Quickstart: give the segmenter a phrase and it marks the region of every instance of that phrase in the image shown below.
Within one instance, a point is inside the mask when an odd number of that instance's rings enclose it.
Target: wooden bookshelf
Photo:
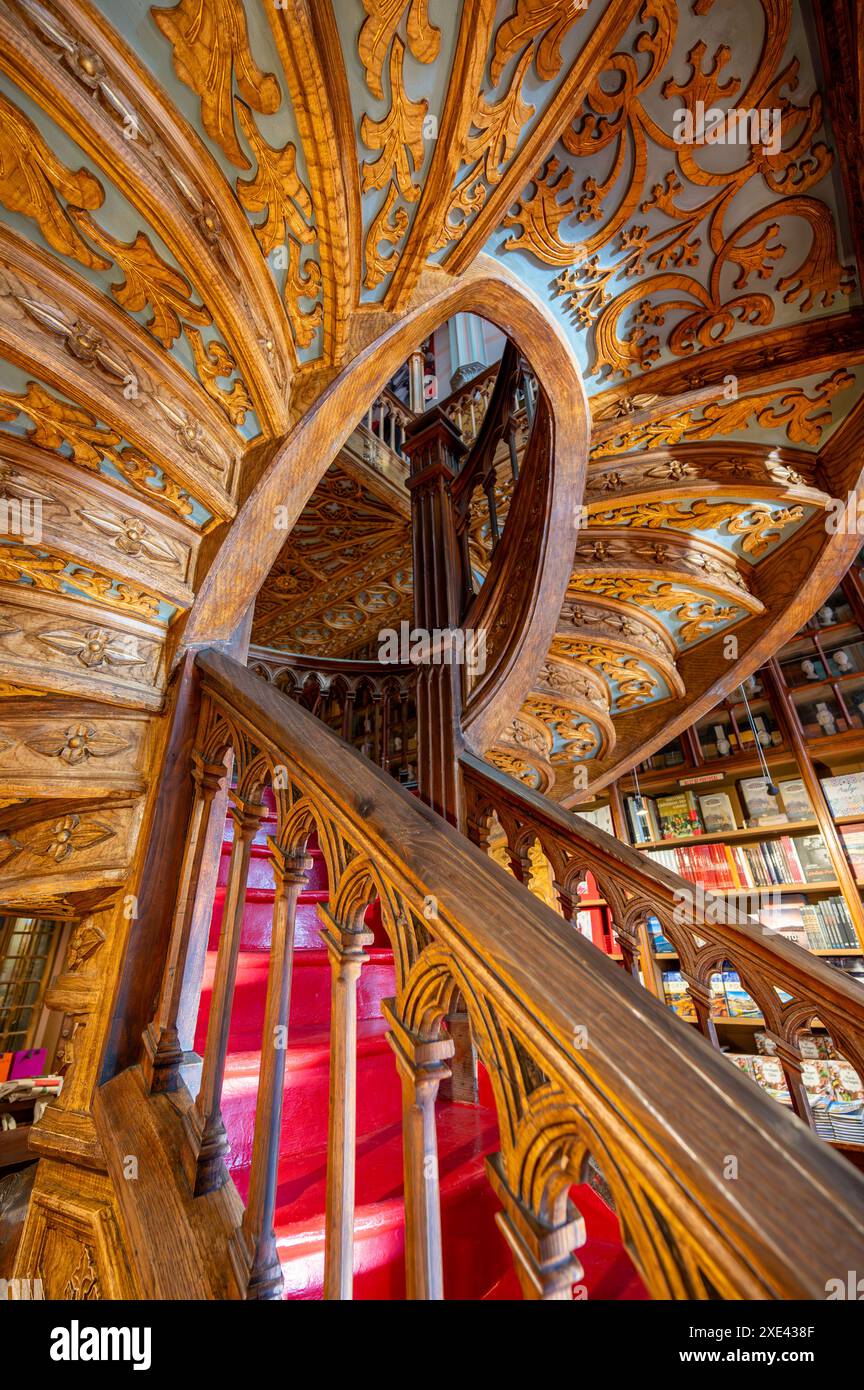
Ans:
[[[731,695],[638,770],[639,791],[650,798],[690,791],[697,797],[715,792],[728,794],[737,823],[735,829],[639,841],[631,835],[624,800],[637,792],[633,777],[627,774],[581,812],[608,805],[615,834],[641,851],[688,849],[704,846],[750,846],[804,836],[820,836],[834,873],[830,880],[719,888],[711,885],[707,871],[701,880],[704,890],[733,900],[768,893],[816,904],[828,895],[843,898],[858,944],[843,946],[811,946],[813,953],[831,962],[864,956],[864,908],[861,897],[862,881],[856,876],[840,832],[853,826],[864,831],[864,801],[860,814],[833,815],[821,782],[829,776],[864,771],[864,582],[857,562],[818,614],[749,681],[748,697],[773,781],[801,780],[812,808],[812,817],[780,824],[748,824],[738,783],[760,776],[761,764],[739,691]],[[674,953],[653,953],[657,962],[678,960]],[[601,900],[579,901],[579,907],[603,907]],[[813,711],[821,703],[826,710]]]

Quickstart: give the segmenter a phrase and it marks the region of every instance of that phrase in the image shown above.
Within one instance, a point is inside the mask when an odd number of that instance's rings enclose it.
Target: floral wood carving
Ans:
[[[11,211],[34,219],[47,242],[59,253],[72,257],[91,269],[106,269],[110,263],[93,252],[78,230],[68,207],[92,209],[100,207],[104,199],[104,192],[97,178],[84,168],[72,173],[52,152],[33,123],[0,92],[0,200]]]
[[[200,97],[202,122],[207,133],[220,147],[232,163],[243,170],[251,166],[240,145],[234,122],[232,82],[235,78],[242,98],[260,114],[271,115],[279,108],[281,97],[279,84],[273,73],[264,73],[255,62],[249,43],[243,0],[181,0],[175,7],[151,9],[152,18],[173,47],[175,73]]]

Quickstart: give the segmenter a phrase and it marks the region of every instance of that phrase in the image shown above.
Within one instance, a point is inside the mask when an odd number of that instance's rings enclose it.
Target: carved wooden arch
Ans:
[[[555,1084],[550,1081],[530,1095],[526,1112],[519,1126],[509,1159],[509,1176],[514,1193],[528,1210],[553,1226],[561,1223],[566,1217],[570,1187],[586,1181],[588,1164],[592,1158],[609,1186],[620,1227],[621,1239],[655,1298],[673,1294],[656,1249],[662,1233],[647,1218],[645,1207],[638,1201],[640,1182],[624,1154],[614,1152],[590,1118],[567,1099]]]
[[[272,526],[276,507],[292,527],[315,486],[362,417],[416,345],[456,312],[474,312],[497,325],[529,359],[548,400],[554,444],[553,480],[547,523],[557,538],[538,577],[530,622],[523,629],[521,648],[504,676],[494,702],[496,723],[519,707],[550,645],[569,579],[576,534],[575,500],[582,496],[588,445],[589,416],[581,375],[573,350],[548,308],[514,278],[488,257],[481,257],[456,283],[442,273],[429,272],[423,279],[429,286],[428,299],[362,347],[275,449],[269,465],[235,518],[200,585],[177,651],[226,641],[239,624],[276,560],[285,532]],[[480,742],[487,738],[486,720],[477,719],[475,733]],[[360,314],[359,319],[375,324],[379,318]]]
[[[302,795],[299,800],[294,800],[291,788],[276,790],[277,812],[277,846],[287,854],[305,853],[310,836],[314,833],[325,862],[329,884],[338,883],[346,862],[345,848],[336,824],[322,813],[311,798]]]
[[[366,908],[377,900],[380,906],[382,927],[393,949],[397,997],[400,993],[423,946],[423,931],[418,929],[417,920],[400,893],[380,872],[374,862],[367,855],[353,860],[343,871],[331,900],[333,916],[341,927],[359,931],[363,927]]]
[[[780,1021],[775,1031],[787,1042],[796,1047],[800,1033],[811,1030],[813,1019],[817,1017],[828,1030],[837,1051],[841,1053],[860,1076],[864,1076],[864,1049],[854,1041],[854,1036],[841,1026],[837,1026],[833,1018],[817,1013],[812,1004],[792,1000],[781,1006],[779,1017]],[[778,1006],[782,1003],[776,995]]]
[[[511,1143],[525,1106],[525,1089],[518,1066],[507,1055],[512,1052],[512,1038],[498,1022],[481,989],[467,976],[455,957],[441,942],[434,940],[420,954],[414,963],[398,998],[400,1016],[406,1028],[421,1036],[436,1037],[447,1015],[452,1011],[456,997],[460,996],[470,1021],[472,1036],[479,1056],[487,1071],[494,1098],[502,1148]]]

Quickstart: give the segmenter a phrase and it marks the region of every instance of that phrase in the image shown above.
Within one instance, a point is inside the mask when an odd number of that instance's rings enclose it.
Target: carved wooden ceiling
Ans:
[[[10,693],[37,690],[157,711],[191,610],[236,518],[329,386],[435,294],[484,268],[540,302],[582,369],[593,417],[591,459],[572,576],[546,662],[518,718],[496,746],[499,763],[563,796],[575,761],[590,759],[603,778],[736,672],[720,659],[720,642],[733,628],[752,651],[808,573],[826,565],[824,507],[850,487],[861,430],[864,336],[854,252],[860,230],[846,208],[860,205],[857,127],[830,129],[818,84],[818,33],[798,0],[289,0],[188,0],[152,8],[141,0],[1,0],[0,22],[0,502],[6,515],[42,520],[0,536],[0,680]],[[334,420],[332,454],[305,459],[308,475],[292,481],[299,520],[273,575],[293,600],[290,610],[262,595],[255,638],[333,654],[355,650],[407,596],[404,527],[360,490],[327,536],[327,506],[343,506],[338,473],[307,503],[344,436]],[[743,143],[677,143],[677,120],[701,104],[768,113],[769,126]],[[855,109],[848,63],[836,83]]]
[[[255,644],[310,655],[351,657],[376,641],[380,629],[412,619],[413,587],[410,518],[334,464],[321,482],[294,527],[257,600],[251,638]]]

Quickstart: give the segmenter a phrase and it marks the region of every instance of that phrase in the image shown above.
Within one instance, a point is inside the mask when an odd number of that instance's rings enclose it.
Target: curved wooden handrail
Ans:
[[[576,533],[576,515],[573,498],[580,495],[581,479],[578,460],[562,461],[556,454],[555,432],[545,394],[541,392],[501,543],[495,549],[482,589],[470,605],[463,622],[466,629],[486,633],[486,671],[474,675],[463,706],[462,729],[468,749],[481,756],[492,744],[522,704],[548,652],[570,576]]]
[[[519,375],[519,352],[508,339],[499,367],[491,397],[476,437],[451,487],[451,497],[455,507],[459,526],[464,524],[473,491],[484,481],[485,475],[493,468],[496,449],[506,431],[512,417],[516,386]]]
[[[365,904],[377,896],[395,950],[397,994],[388,1012],[404,1056],[433,1057],[441,1025],[458,992],[471,1017],[478,1048],[491,1078],[499,1117],[501,1152],[487,1166],[504,1208],[503,1226],[535,1297],[561,1285],[561,1260],[581,1239],[567,1193],[593,1154],[611,1186],[626,1242],[650,1291],[657,1297],[824,1298],[828,1281],[864,1260],[864,1184],[852,1168],[749,1082],[613,963],[456,831],[283,695],[222,654],[210,649],[197,657],[205,708],[196,754],[207,769],[233,750],[241,817],[254,812],[265,782],[273,778],[279,852],[295,861],[314,829],[328,862],[331,907],[324,917],[335,964],[362,948]],[[621,872],[671,899],[675,876],[652,871],[620,845],[614,853]],[[800,953],[772,941],[752,946],[780,962],[791,980]],[[593,831],[585,843],[612,858],[612,848]],[[854,1007],[845,983],[837,982],[832,1000]],[[728,1181],[723,1164],[730,1153],[738,1158],[738,1178]],[[545,1236],[551,1236],[557,1263],[550,1271]],[[274,778],[275,768],[288,769],[288,787]],[[812,978],[828,986],[809,961]]]

